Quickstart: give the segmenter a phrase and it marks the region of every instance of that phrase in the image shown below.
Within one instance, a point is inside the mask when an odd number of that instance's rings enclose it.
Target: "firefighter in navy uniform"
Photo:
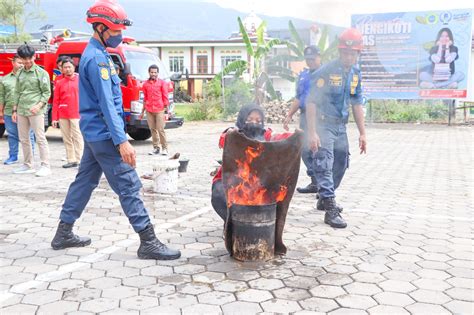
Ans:
[[[360,53],[363,47],[362,36],[356,29],[347,29],[340,35],[338,46],[340,58],[321,67],[314,75],[311,90],[306,101],[307,107],[306,115],[308,126],[309,147],[314,153],[314,169],[320,197],[317,203],[317,209],[326,211],[324,222],[334,228],[344,228],[348,225],[341,216],[341,210],[335,202],[335,191],[340,184],[345,172],[349,165],[349,147],[346,128],[349,116],[349,107],[351,106],[356,124],[359,132],[359,143],[360,153],[366,153],[367,142],[365,133],[360,71],[355,67]]]
[[[79,218],[87,204],[93,191],[99,183],[102,173],[104,173],[110,185],[119,198],[121,205],[133,228],[139,234],[140,244],[137,253],[139,258],[167,260],[179,258],[181,254],[178,250],[170,249],[156,238],[148,213],[139,195],[142,185],[135,170],[136,156],[135,150],[128,141],[124,128],[122,101],[120,81],[111,58],[105,49],[109,47],[116,48],[122,42],[122,31],[132,24],[127,18],[125,11],[115,0],[97,0],[87,12],[87,22],[93,24],[94,34],[82,55],[79,67],[80,78],[79,85],[79,94],[80,128],[84,138],[84,150],[77,176],[69,188],[60,216],[60,222],[51,244],[54,249],[87,246],[92,242],[90,238],[77,236],[72,231],[73,224]]]
[[[309,46],[304,49],[304,57],[308,68],[306,68],[299,74],[296,89],[296,96],[284,121],[284,126],[285,130],[289,130],[288,125],[291,121],[295,113],[300,109],[300,128],[304,131],[305,139],[307,140],[308,132],[307,134],[305,111],[306,113],[306,98],[310,91],[311,85],[311,80],[312,76],[321,65],[320,49],[315,46]],[[308,141],[305,141],[306,146],[303,148],[302,155],[302,159],[307,169],[307,174],[312,182],[305,187],[298,187],[297,190],[300,193],[317,193],[317,189],[316,180],[313,169],[313,165],[312,152],[307,145]]]

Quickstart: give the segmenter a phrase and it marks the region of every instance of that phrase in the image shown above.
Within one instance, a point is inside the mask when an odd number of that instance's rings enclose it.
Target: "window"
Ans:
[[[233,62],[234,61],[243,59],[240,57],[242,56],[228,55],[226,56],[221,56],[221,66],[223,70],[228,64],[229,64]]]
[[[184,66],[184,57],[182,56],[170,56],[169,59],[170,67],[170,71],[175,72],[183,72]]]
[[[203,55],[199,56],[198,54],[197,59],[197,73],[200,74],[207,74],[208,72],[208,57],[207,55]]]

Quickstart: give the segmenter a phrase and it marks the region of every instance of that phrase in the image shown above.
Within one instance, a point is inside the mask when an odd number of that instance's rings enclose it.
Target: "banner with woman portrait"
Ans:
[[[387,13],[375,14],[361,14],[352,16],[352,26],[357,28],[363,34],[364,42],[364,48],[360,57],[360,64],[364,94],[368,99],[409,99],[432,98],[450,99],[457,98],[466,98],[468,89],[472,89],[473,82],[468,83],[472,50],[472,28],[473,12],[469,8],[443,11]]]

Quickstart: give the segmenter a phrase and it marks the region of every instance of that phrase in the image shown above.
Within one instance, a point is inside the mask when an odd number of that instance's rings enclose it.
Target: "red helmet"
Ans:
[[[355,50],[360,51],[363,49],[363,42],[362,35],[357,29],[353,28],[349,28],[342,32],[342,33],[339,37],[339,41],[338,48]]]
[[[87,12],[87,22],[91,24],[94,23],[101,23],[105,25],[112,30],[125,30],[127,26],[131,26],[133,22],[127,19],[127,15],[123,7],[118,4],[116,0],[97,0],[89,9]]]

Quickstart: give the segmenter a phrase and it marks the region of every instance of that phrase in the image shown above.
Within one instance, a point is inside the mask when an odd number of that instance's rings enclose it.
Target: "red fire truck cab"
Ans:
[[[176,117],[173,111],[174,107],[173,98],[174,83],[170,80],[170,75],[167,69],[158,57],[152,50],[142,47],[131,45],[131,39],[125,38],[124,43],[114,49],[109,48],[107,49],[116,65],[118,65],[120,71],[119,75],[122,81],[121,85],[123,102],[124,116],[126,122],[127,132],[134,140],[147,140],[151,135],[145,116],[142,120],[139,117],[143,107],[143,97],[142,86],[144,81],[148,79],[148,67],[153,64],[159,65],[159,77],[169,83],[169,98],[170,104],[166,110],[165,116],[166,120],[166,128],[177,128],[183,125],[184,119],[180,117]],[[81,56],[88,42],[86,41],[64,41],[55,46],[49,45],[42,45],[37,47],[36,62],[39,66],[43,67],[49,74],[52,82],[59,72],[56,68],[56,61],[59,56],[68,56],[72,58],[76,66],[77,72]],[[8,45],[10,47],[0,47],[0,76],[7,74],[12,70],[11,60],[16,50],[14,46]],[[48,113],[45,117],[45,128],[51,126],[51,104]],[[0,121],[0,134],[4,130],[3,121]]]

